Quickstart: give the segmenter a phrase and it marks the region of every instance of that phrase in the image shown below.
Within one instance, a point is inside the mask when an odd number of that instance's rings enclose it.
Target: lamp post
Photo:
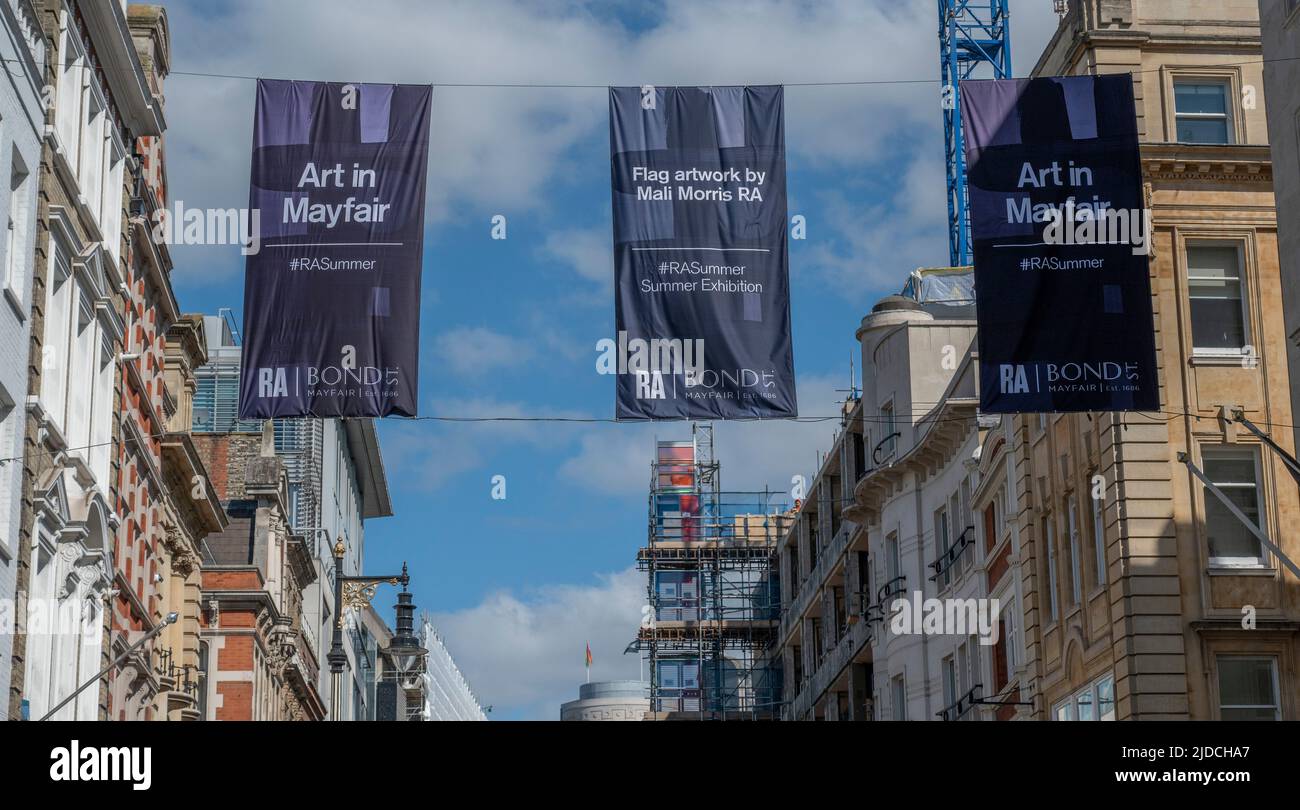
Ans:
[[[343,671],[348,659],[343,647],[343,629],[344,613],[347,608],[362,609],[370,604],[379,584],[387,583],[395,585],[402,583],[404,590],[409,580],[405,564],[401,576],[344,576],[343,563],[346,547],[340,535],[334,547],[334,599],[335,619],[332,636],[331,648],[327,656],[331,674],[331,714],[333,720],[339,720],[343,697]]]
[[[394,607],[396,618],[396,630],[387,647],[387,652],[395,667],[394,679],[397,686],[405,692],[415,689],[419,679],[424,673],[424,662],[428,653],[413,632],[413,617],[416,607],[412,602],[412,596],[407,587],[409,579],[405,562],[402,576],[403,588],[398,597],[398,602]],[[411,718],[412,714],[408,709],[406,717]]]

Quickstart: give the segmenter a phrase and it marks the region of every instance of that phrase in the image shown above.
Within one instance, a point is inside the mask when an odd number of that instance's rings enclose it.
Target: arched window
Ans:
[[[210,680],[209,675],[209,645],[205,640],[199,643],[198,655],[197,688],[197,707],[200,719],[208,720],[208,692]]]

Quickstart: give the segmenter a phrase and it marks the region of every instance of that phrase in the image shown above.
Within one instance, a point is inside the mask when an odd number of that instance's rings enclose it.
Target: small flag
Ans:
[[[592,662],[592,654],[590,648],[589,643],[587,643],[586,648],[586,668],[590,669]]]

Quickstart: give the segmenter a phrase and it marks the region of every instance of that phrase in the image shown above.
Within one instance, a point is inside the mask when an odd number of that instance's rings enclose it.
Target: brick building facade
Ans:
[[[318,687],[320,664],[303,630],[303,590],[317,578],[307,539],[293,532],[288,519],[288,480],[284,463],[275,453],[273,432],[269,421],[263,433],[198,434],[192,438],[229,516],[228,527],[207,537],[202,572],[202,611],[199,657],[204,667],[199,704],[206,720],[320,720],[326,715]]]

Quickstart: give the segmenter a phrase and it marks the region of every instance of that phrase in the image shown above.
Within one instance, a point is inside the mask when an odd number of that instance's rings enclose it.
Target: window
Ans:
[[[198,652],[198,663],[196,675],[197,681],[197,709],[201,720],[209,720],[207,712],[209,683],[213,680],[209,677],[209,646],[207,642],[200,642]]]
[[[949,507],[950,524],[949,528],[950,546],[954,545],[963,537],[967,521],[969,498],[967,484],[964,480],[958,491],[950,498]],[[955,581],[961,577],[963,571],[965,554],[964,550],[956,552],[957,556],[953,561],[951,573],[951,579]]]
[[[906,699],[906,692],[904,676],[898,675],[893,678],[891,682],[892,707],[893,719],[903,721],[907,720]]]
[[[953,656],[943,658],[942,665],[942,672],[943,704],[945,709],[944,720],[949,719],[947,709],[954,706],[957,700],[957,671]]]
[[[5,242],[4,269],[4,285],[20,304],[24,300],[27,260],[28,205],[26,205],[29,173],[16,149],[12,154],[9,206]]]
[[[1281,719],[1276,658],[1269,657],[1217,656],[1219,686],[1220,714],[1222,720],[1259,720],[1268,721]]]
[[[1186,250],[1187,262],[1189,306],[1194,352],[1204,354],[1240,354],[1248,343],[1246,310],[1243,292],[1240,251],[1235,245],[1189,245]]]
[[[21,413],[9,393],[0,384],[0,548],[7,551],[7,557],[11,558],[16,553],[15,540],[18,534],[14,519],[17,515],[18,497],[14,484],[22,471],[19,448],[22,439],[18,434],[17,426]]]
[[[1047,578],[1046,589],[1048,593],[1048,614],[1049,622],[1055,622],[1058,617],[1057,590],[1057,566],[1053,527],[1050,518],[1044,518],[1042,522],[1042,534],[1046,548],[1047,566]]]
[[[1096,557],[1095,584],[1099,586],[1104,586],[1108,582],[1107,571],[1103,507],[1101,498],[1092,498],[1092,514],[1094,545]]]
[[[887,537],[886,544],[888,575],[891,580],[901,578],[901,564],[899,544],[899,540],[897,532],[893,532]]]
[[[658,681],[660,702],[659,711],[690,711],[699,709],[699,666],[697,662],[686,660],[667,660],[659,663],[656,669],[656,677]]]
[[[970,651],[965,656],[963,675],[962,696],[973,695],[978,686],[981,695],[988,695],[987,681],[984,677],[980,653],[981,646],[979,636],[971,635],[962,652]],[[977,721],[981,719],[979,710],[972,712],[968,711],[976,705],[968,702],[965,708],[967,712],[964,716],[970,720]],[[996,666],[996,652],[993,665]],[[997,689],[992,690],[996,693]]]
[[[1009,593],[1011,600],[1010,609],[1003,612],[1003,624],[999,641],[1005,643],[1006,673],[1008,680],[1019,665],[1017,647],[1015,642],[1016,626],[1016,620],[1019,610],[1017,600],[1014,593]]]
[[[1095,687],[1097,700],[1098,715],[1097,719],[1103,721],[1115,720],[1114,681],[1113,676],[1106,676],[1097,682]]]
[[[1096,680],[1053,706],[1052,718],[1059,721],[1111,721],[1115,719],[1114,704],[1114,677],[1108,674]]]
[[[881,406],[880,413],[883,434],[882,439],[875,456],[882,460],[887,459],[894,454],[896,447],[896,435],[897,429],[893,402],[891,401]]]
[[[1220,80],[1196,79],[1174,81],[1176,140],[1181,143],[1227,144],[1233,143],[1232,122],[1229,105],[1230,94],[1228,82]]]
[[[667,621],[694,621],[698,619],[698,590],[695,572],[669,571],[656,572],[657,605],[656,618]]]
[[[856,432],[852,434],[852,445],[853,467],[854,475],[852,481],[855,482],[861,479],[865,475],[866,469],[866,452],[864,434]]]
[[[1067,508],[1067,525],[1070,556],[1071,578],[1071,594],[1072,604],[1079,604],[1082,589],[1081,574],[1081,564],[1079,552],[1079,537],[1075,499],[1069,498]]]
[[[979,679],[975,672],[978,667],[978,637],[971,636],[968,643],[964,643],[958,647],[959,683],[960,695],[964,696]]]
[[[1257,482],[1258,466],[1258,454],[1255,448],[1210,447],[1202,451],[1205,476],[1257,527],[1262,528]],[[1258,538],[1227,507],[1208,487],[1203,487],[1205,514],[1205,526],[1211,566],[1261,566],[1266,564]]]
[[[952,571],[950,567],[945,567],[948,563],[946,556],[951,546],[948,513],[945,508],[940,508],[934,512],[934,525],[936,556],[936,561],[941,570],[936,580],[939,590],[946,588],[951,581]]]

